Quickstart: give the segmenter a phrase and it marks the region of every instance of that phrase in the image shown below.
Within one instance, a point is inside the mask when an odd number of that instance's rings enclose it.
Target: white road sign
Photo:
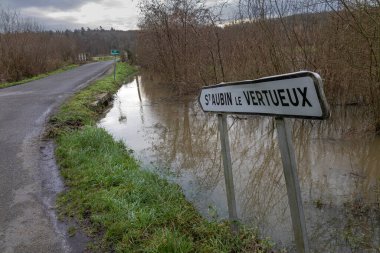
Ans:
[[[199,97],[199,101],[203,111],[208,112],[220,113],[249,114],[268,115],[286,117],[307,118],[324,119],[329,117],[329,110],[322,87],[322,82],[321,78],[317,73],[306,71],[302,71],[293,73],[282,75],[268,77],[255,80],[226,83],[222,83],[218,85],[204,87]]]

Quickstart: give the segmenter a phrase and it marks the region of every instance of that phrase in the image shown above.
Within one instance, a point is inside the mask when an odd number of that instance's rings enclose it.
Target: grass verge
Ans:
[[[58,69],[54,71],[42,74],[29,78],[24,79],[16,82],[12,82],[8,83],[9,82],[4,83],[0,83],[0,89],[3,88],[9,87],[22,84],[40,79],[44,78],[51,75],[61,73],[72,69],[79,66],[80,65],[75,64],[71,64]]]
[[[92,57],[92,60],[95,61],[105,61],[114,60],[114,56],[95,56],[97,57]],[[117,58],[119,58],[118,56]]]
[[[106,131],[95,126],[99,113],[90,109],[89,105],[96,94],[104,92],[115,92],[127,73],[131,73],[135,70],[125,64],[119,63],[117,71],[117,82],[112,82],[114,77],[110,76],[96,82],[69,100],[51,120],[57,145],[56,154],[67,189],[58,199],[58,206],[60,215],[72,217],[77,220],[88,234],[96,239],[91,251],[108,252],[263,252],[269,251],[271,246],[268,241],[260,241],[254,232],[243,228],[238,235],[230,234],[228,222],[218,223],[205,220],[185,198],[180,187],[167,181],[154,173],[143,170],[125,146],[120,142],[115,141]]]

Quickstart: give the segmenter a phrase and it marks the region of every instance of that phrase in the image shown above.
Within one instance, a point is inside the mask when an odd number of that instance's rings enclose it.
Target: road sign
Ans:
[[[120,53],[120,51],[118,50],[113,50],[115,49],[111,50],[111,55],[119,55]]]
[[[268,77],[255,80],[226,83],[222,83],[218,85],[204,87],[198,99],[204,112],[266,115],[288,117],[324,119],[329,117],[329,109],[322,88],[322,81],[320,77],[317,73],[306,71],[302,71],[293,73],[282,75]]]
[[[236,233],[238,230],[237,223],[238,217],[237,217],[231,158],[229,145],[227,119],[226,114],[254,114],[261,115],[276,116],[276,120],[277,133],[288,197],[297,252],[302,253],[307,253],[310,251],[307,237],[306,226],[300,188],[297,173],[296,159],[292,142],[292,132],[288,122],[284,117],[318,119],[327,119],[330,115],[329,108],[322,87],[322,78],[316,73],[304,71],[268,77],[250,81],[244,81],[228,83],[205,87],[202,89],[198,99],[202,109],[206,112],[218,113],[219,129],[223,161],[229,216],[232,232]]]

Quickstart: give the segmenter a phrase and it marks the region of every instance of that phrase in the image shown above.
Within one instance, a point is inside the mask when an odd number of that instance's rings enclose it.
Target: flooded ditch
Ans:
[[[292,120],[293,135],[309,239],[313,252],[380,252],[380,136],[374,135],[370,121],[371,116],[367,107],[334,107],[331,118],[325,122]],[[135,77],[121,87],[115,97],[113,106],[98,124],[119,140],[123,140],[145,167],[160,174],[181,185],[187,198],[194,204],[201,214],[210,219],[225,219],[228,215],[216,115],[202,113],[195,97],[178,98],[170,89],[163,88],[147,75]],[[261,235],[271,237],[279,249],[286,247],[290,252],[294,251],[292,228],[276,133],[273,119],[269,117],[241,117],[229,116],[228,120],[233,170],[239,217],[244,223],[259,230]]]

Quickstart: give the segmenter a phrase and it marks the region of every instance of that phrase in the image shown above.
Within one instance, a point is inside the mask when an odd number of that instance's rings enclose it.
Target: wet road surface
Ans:
[[[100,62],[87,64],[66,72],[54,75],[22,85],[0,89],[0,252],[8,253],[13,252],[78,252],[66,238],[65,232],[57,224],[54,208],[54,201],[56,193],[63,187],[55,166],[53,153],[46,149],[53,149],[51,144],[41,140],[45,124],[52,112],[67,98],[93,80],[105,73],[112,66],[112,62]]]

